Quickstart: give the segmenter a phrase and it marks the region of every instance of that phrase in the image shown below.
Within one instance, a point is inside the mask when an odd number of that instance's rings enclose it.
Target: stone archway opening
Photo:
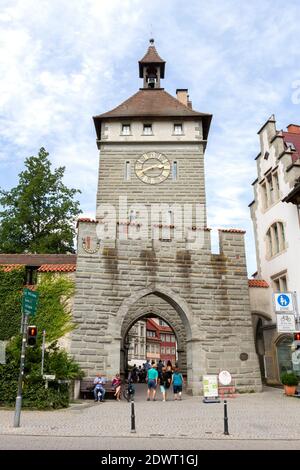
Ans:
[[[124,325],[122,332],[122,340],[121,349],[125,352],[121,356],[120,370],[127,376],[130,369],[138,370],[138,375],[135,379],[139,380],[139,374],[143,379],[143,366],[146,362],[166,365],[170,362],[173,366],[181,364],[187,361],[181,356],[185,355],[185,349],[182,345],[182,337],[179,338],[179,332],[172,327],[167,320],[157,313],[157,308],[145,308],[145,314],[129,324]]]
[[[120,307],[113,326],[118,328],[119,336],[115,338],[115,345],[119,344],[119,351],[118,360],[121,374],[125,375],[127,360],[127,348],[126,339],[131,327],[143,318],[157,317],[167,324],[173,330],[176,341],[177,364],[187,379],[187,391],[194,393],[193,386],[193,349],[195,346],[195,342],[192,337],[192,312],[184,300],[170,289],[149,286],[148,288],[142,289],[124,300],[123,304]]]

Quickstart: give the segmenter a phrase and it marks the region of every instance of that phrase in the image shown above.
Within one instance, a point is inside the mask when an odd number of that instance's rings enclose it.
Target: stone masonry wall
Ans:
[[[96,224],[80,222],[78,237],[78,254],[76,278],[76,293],[74,303],[74,319],[79,327],[72,333],[72,352],[88,375],[92,376],[100,370],[110,377],[120,368],[120,347],[122,343],[122,334],[131,314],[137,303],[151,294],[156,296],[168,303],[176,312],[182,324],[170,323],[177,333],[184,326],[186,337],[186,348],[188,383],[188,389],[195,394],[200,394],[202,390],[202,375],[207,374],[216,374],[224,368],[232,373],[237,388],[241,390],[262,390],[258,362],[255,351],[252,330],[244,246],[243,233],[220,231],[220,255],[212,255],[210,251],[210,233],[205,231],[205,244],[201,250],[187,250],[185,242],[158,242],[153,249],[152,242],[140,241],[102,241],[99,252],[87,255],[82,246],[81,239],[89,234],[93,242],[96,238]],[[248,360],[244,361],[240,359],[240,353],[248,353]]]

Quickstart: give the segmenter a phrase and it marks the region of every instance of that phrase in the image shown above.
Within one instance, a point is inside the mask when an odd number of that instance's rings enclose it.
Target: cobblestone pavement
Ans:
[[[159,439],[172,438],[176,439],[229,440],[290,440],[299,441],[300,450],[300,399],[284,396],[282,389],[265,388],[264,392],[255,394],[243,394],[228,400],[229,436],[223,436],[223,404],[204,404],[201,397],[191,397],[184,395],[182,401],[172,401],[162,402],[159,392],[156,402],[146,402],[146,389],[144,385],[139,385],[137,391],[135,403],[136,421],[136,431],[135,438],[151,437]],[[1,444],[1,435],[10,435],[96,437],[104,436],[109,439],[115,437],[134,437],[130,432],[131,405],[124,400],[117,402],[109,400],[101,404],[90,401],[84,401],[80,404],[75,404],[67,409],[55,411],[21,411],[21,428],[12,428],[14,412],[10,410],[0,410],[0,446]]]

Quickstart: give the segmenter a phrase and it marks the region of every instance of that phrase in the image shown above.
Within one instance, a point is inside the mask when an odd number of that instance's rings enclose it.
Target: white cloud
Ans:
[[[230,226],[252,229],[247,205],[252,199],[251,183],[255,177],[256,167],[253,157],[258,153],[257,130],[269,115],[275,113],[283,127],[290,122],[299,120],[299,106],[292,105],[293,81],[299,78],[299,43],[300,35],[298,23],[299,5],[297,1],[286,1],[283,9],[280,0],[244,2],[236,0],[210,0],[209,7],[206,1],[192,0],[187,4],[179,0],[154,0],[150,3],[133,0],[77,0],[73,2],[66,0],[3,0],[0,15],[0,160],[1,164],[0,185],[15,185],[16,173],[25,157],[36,153],[41,146],[46,146],[55,165],[66,165],[66,183],[82,189],[81,201],[84,211],[89,213],[94,210],[98,168],[98,152],[95,145],[95,135],[91,117],[112,108],[135,92],[140,85],[137,72],[137,62],[145,52],[150,34],[156,38],[158,51],[167,61],[165,87],[173,93],[177,87],[188,87],[195,109],[214,113],[210,137],[205,158],[209,222],[213,227]],[[255,271],[253,240],[249,233],[249,247],[250,270]]]

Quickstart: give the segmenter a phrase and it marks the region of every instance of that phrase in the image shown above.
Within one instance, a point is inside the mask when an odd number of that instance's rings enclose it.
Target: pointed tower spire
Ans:
[[[164,79],[165,63],[166,63],[158,54],[154,44],[154,39],[152,38],[149,40],[150,44],[146,53],[143,58],[139,62],[139,74],[140,78],[143,78],[143,88],[160,88],[160,78]]]

